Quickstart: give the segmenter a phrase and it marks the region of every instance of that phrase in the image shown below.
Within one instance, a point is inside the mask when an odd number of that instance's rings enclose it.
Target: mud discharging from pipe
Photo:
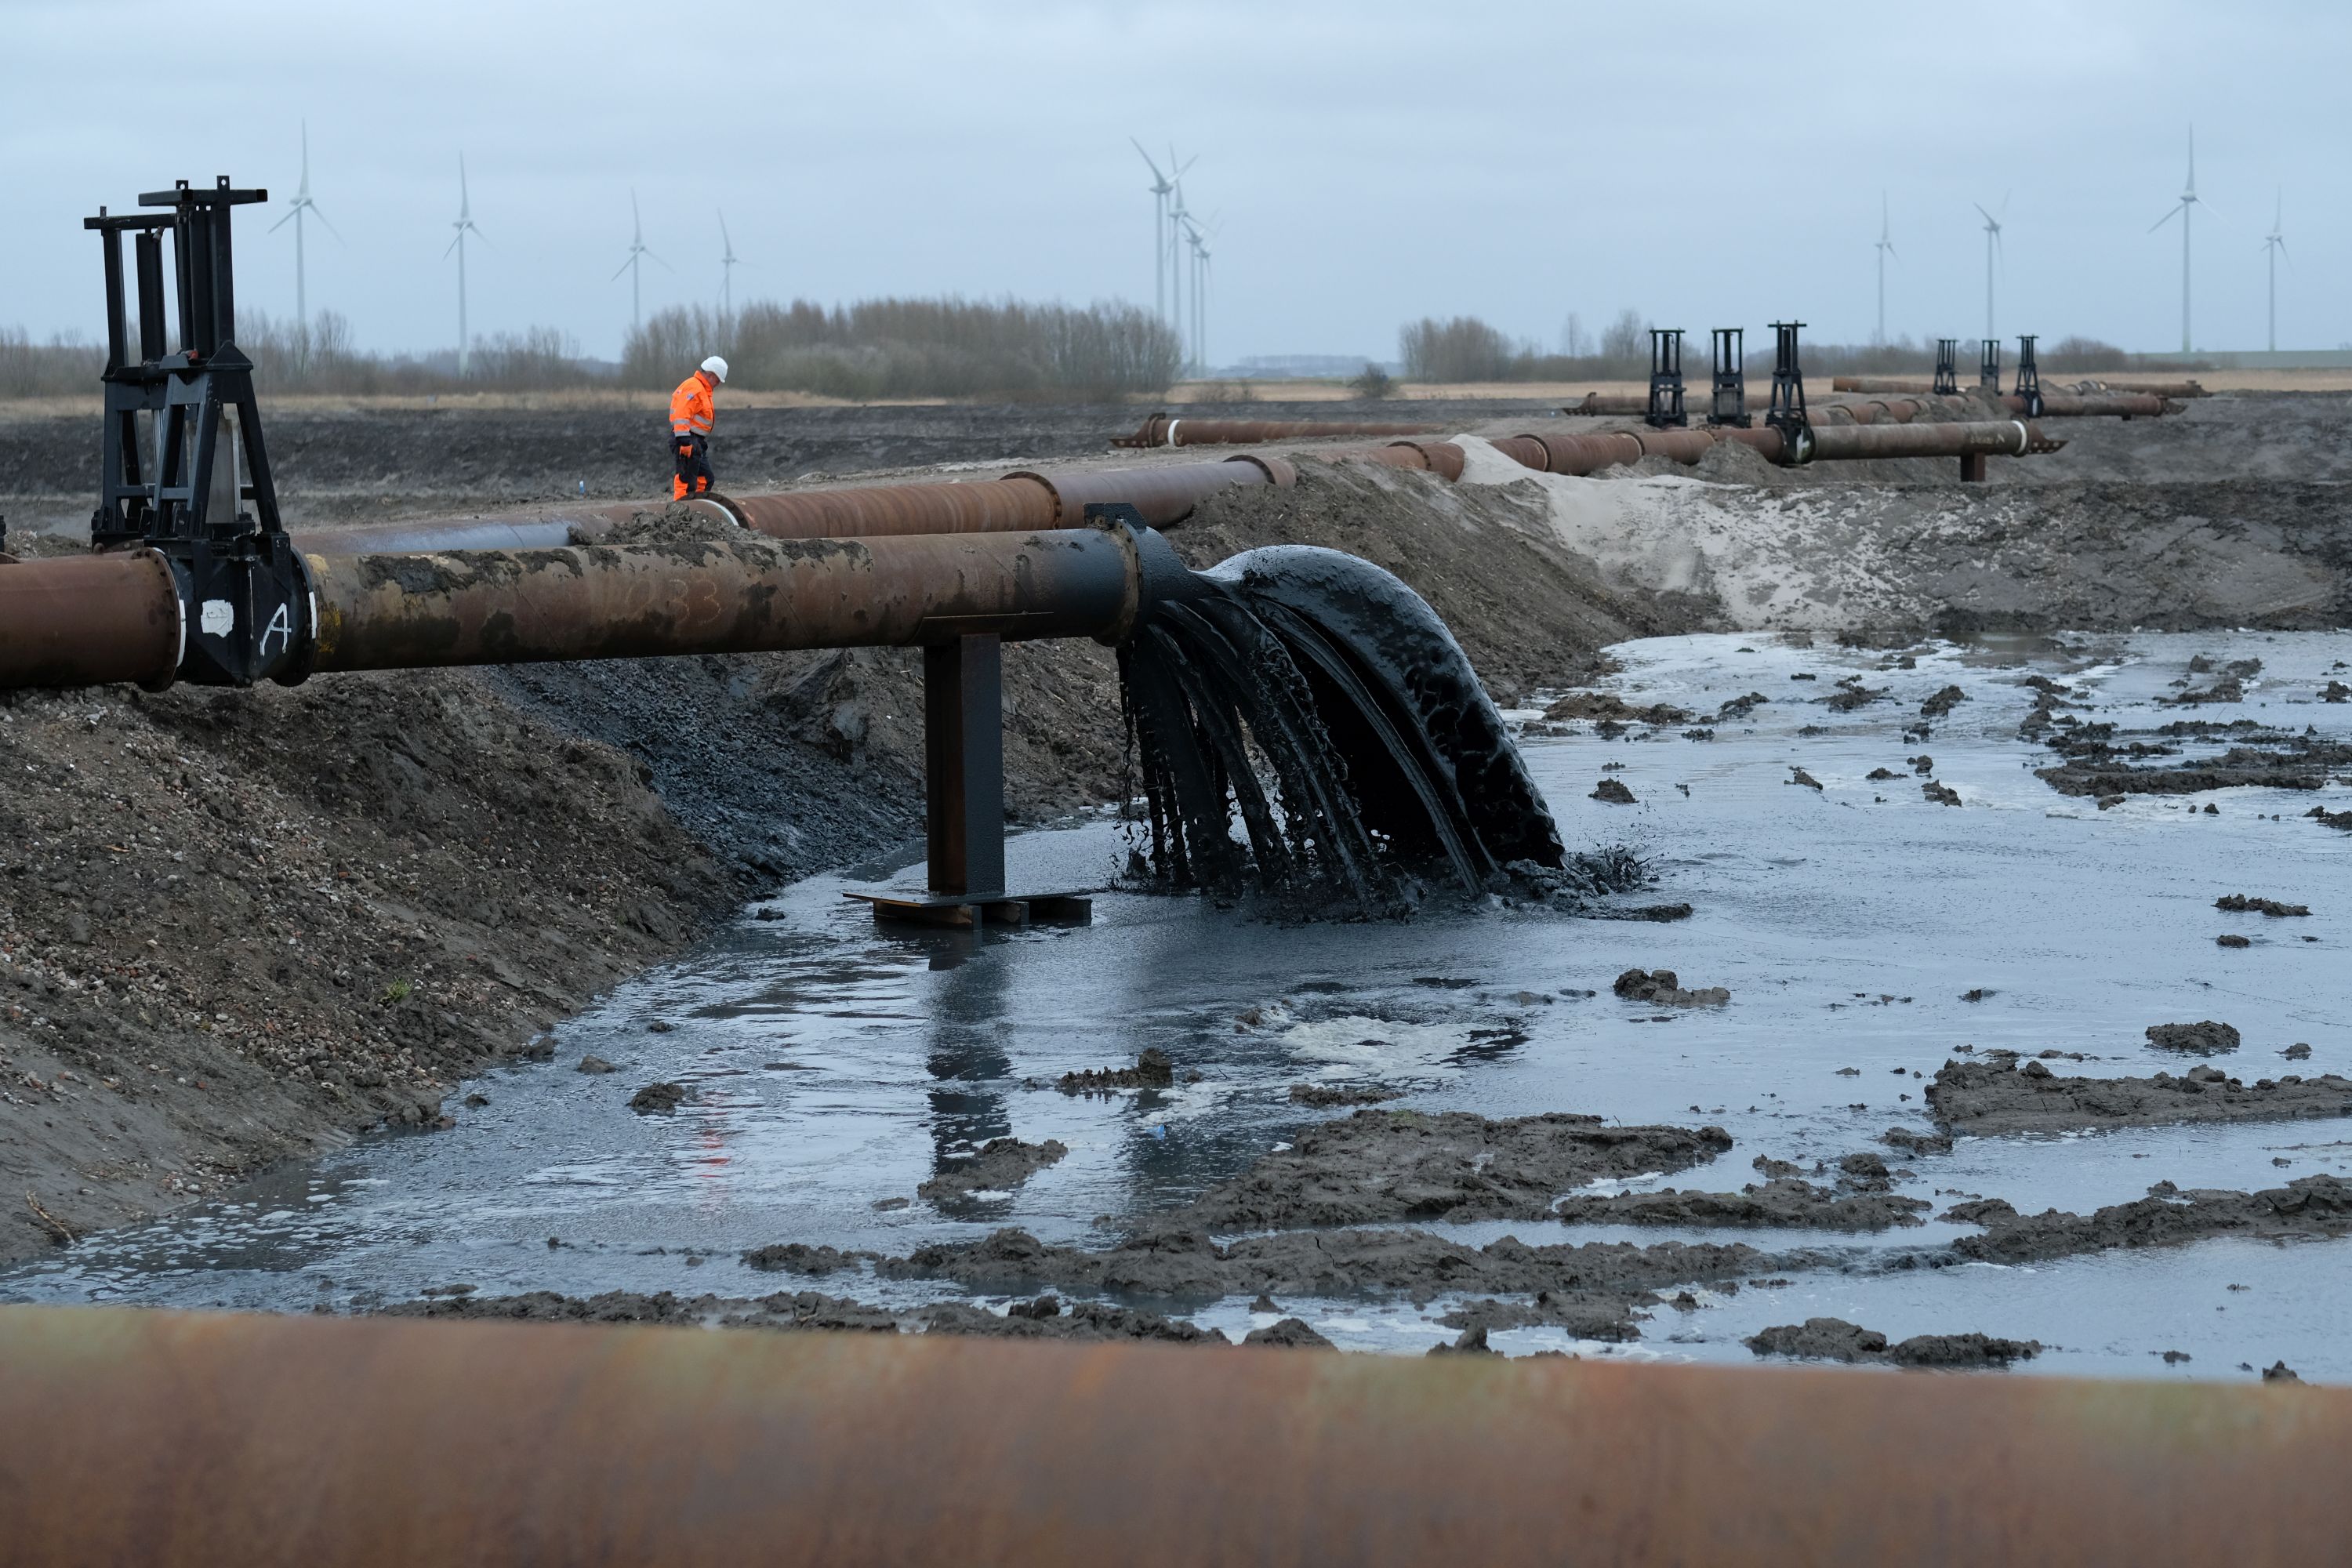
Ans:
[[[1348,909],[1369,916],[1404,912],[1427,873],[1477,895],[1514,877],[1550,889],[1565,877],[1591,894],[1612,890],[1639,874],[1624,858],[1571,868],[1556,827],[1498,714],[1451,632],[1424,602],[1388,572],[1336,550],[1276,545],[1240,553],[1162,599],[1120,656],[1125,707],[1150,814],[1150,879],[1165,887],[1234,895],[1253,885],[1301,913]]]

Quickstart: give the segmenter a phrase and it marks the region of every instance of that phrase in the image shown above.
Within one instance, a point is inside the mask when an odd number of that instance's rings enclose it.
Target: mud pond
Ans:
[[[1636,710],[1669,704],[1692,719],[1549,721],[1528,710],[1527,755],[1572,848],[1622,842],[1654,861],[1657,886],[1626,902],[1688,901],[1690,919],[1661,924],[1499,906],[1432,910],[1407,923],[1280,926],[1198,900],[1105,893],[1090,927],[983,936],[880,932],[842,888],[894,868],[802,882],[557,1032],[555,1060],[498,1068],[449,1096],[453,1130],[368,1140],[152,1225],[97,1236],[0,1278],[0,1300],[356,1310],[461,1284],[479,1294],[661,1289],[741,1298],[809,1288],[885,1306],[1012,1298],[854,1268],[814,1280],[748,1268],[744,1250],[790,1241],[893,1255],[1014,1225],[1057,1246],[1109,1247],[1141,1216],[1185,1204],[1344,1110],[1305,1109],[1294,1085],[1402,1090],[1381,1110],[1595,1113],[1612,1121],[1722,1127],[1733,1144],[1711,1163],[1587,1187],[1586,1193],[1741,1189],[1761,1156],[1812,1170],[1864,1150],[1884,1156],[1895,1191],[1928,1204],[1925,1222],[1869,1232],[1483,1221],[1420,1226],[1460,1242],[1744,1241],[1780,1262],[1646,1308],[1634,1341],[1579,1341],[1559,1326],[1495,1331],[1495,1349],[1747,1363],[1759,1329],[1833,1315],[1898,1338],[1973,1331],[2043,1343],[2021,1372],[2238,1378],[2282,1358],[2307,1378],[2352,1379],[2352,1240],[2211,1240],[2004,1265],[1953,1256],[1978,1226],[1936,1217],[1966,1198],[2082,1213],[2145,1197],[2155,1184],[2251,1191],[2352,1170],[2352,1122],[2336,1118],[1958,1137],[1948,1153],[1899,1152],[1879,1141],[1890,1127],[1932,1131],[1924,1093],[1945,1062],[2055,1050],[2051,1073],[2143,1078],[2197,1063],[2149,1046],[2149,1025],[2222,1020],[2243,1043],[2208,1065],[2245,1079],[2352,1071],[2352,837],[2306,815],[2352,810],[2352,770],[2322,768],[2323,786],[2069,795],[2036,775],[2061,758],[2021,725],[2116,723],[2116,743],[2181,722],[2352,739],[2352,704],[2323,700],[2352,655],[2345,635],[2240,633],[1932,643],[1894,654],[1730,636],[1625,644],[1610,690]],[[1414,1352],[1453,1339],[1445,1290],[1426,1300],[1283,1298],[1280,1305],[1344,1348]],[[1101,887],[1126,856],[1118,825],[1099,819],[1015,839],[1015,884]],[[934,1202],[916,1189],[1000,1136],[1068,1149],[1014,1189]],[[1149,1047],[1171,1058],[1173,1084],[1088,1097],[1055,1088],[1063,1074],[1129,1066]],[[1664,1007],[1612,992],[1632,967],[1673,969],[1684,988],[1727,987],[1727,1004]],[[1154,1307],[1236,1337],[1275,1320],[1244,1294]],[[2174,731],[2156,766],[2223,755],[2244,731]],[[630,1098],[656,1080],[692,1091],[673,1114],[638,1114]],[[2232,893],[2309,906],[2299,919],[2216,910]],[[1591,798],[1603,778],[1622,784],[1632,804]]]

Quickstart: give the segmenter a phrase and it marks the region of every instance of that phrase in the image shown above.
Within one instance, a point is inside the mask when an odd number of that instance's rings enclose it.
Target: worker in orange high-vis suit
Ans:
[[[673,492],[674,500],[709,492],[716,485],[708,456],[708,445],[715,416],[715,389],[727,379],[728,366],[725,359],[712,354],[673,392],[670,405],[671,441],[676,468]]]

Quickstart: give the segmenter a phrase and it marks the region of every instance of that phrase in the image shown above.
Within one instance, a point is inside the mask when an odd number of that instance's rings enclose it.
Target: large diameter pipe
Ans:
[[[1626,1364],[1608,1361],[1399,1358],[1268,1350],[1011,1343],[910,1336],[419,1321],[0,1307],[0,1560],[21,1563],[135,1563],[164,1568],[344,1568],[527,1563],[733,1567],[772,1560],[912,1568],[1174,1568],[1223,1563],[1781,1565],[2068,1563],[2091,1568],[2336,1562],[2352,1534],[2352,1393],[2324,1387]]]
[[[20,562],[0,557],[0,686],[66,688],[130,681],[168,686],[180,662],[184,636],[181,603],[172,571],[160,552],[141,551]]]
[[[1648,400],[1645,395],[1622,395],[1593,392],[1577,402],[1562,407],[1559,412],[1564,416],[1636,416],[1648,413]]]
[[[1443,426],[1428,423],[1344,421],[1198,419],[1159,413],[1149,416],[1133,435],[1112,438],[1112,446],[1130,448],[1188,446],[1238,445],[1298,437],[1408,436],[1438,432]]]
[[[2063,392],[2046,392],[2042,395],[2042,406],[2037,417],[2160,416],[2170,411],[2166,398],[2150,394],[2125,393],[2074,394]],[[1999,402],[2012,412],[2021,414],[2029,411],[2026,398],[2011,393],[2000,397]]]
[[[1811,430],[1813,461],[1912,458],[1962,457],[1979,454],[2021,456],[2055,451],[2065,444],[2044,437],[2036,426],[2021,421],[1987,421],[1968,423],[1816,426]]]
[[[1121,637],[1137,613],[1139,574],[1136,542],[1123,531],[1080,529],[1023,533],[982,533],[789,542],[759,539],[404,556],[308,556],[318,607],[317,672],[922,644],[985,632],[1011,640],[1062,637]]]

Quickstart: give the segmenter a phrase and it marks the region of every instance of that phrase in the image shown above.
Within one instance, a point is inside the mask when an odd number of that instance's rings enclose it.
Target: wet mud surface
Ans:
[[[2005,1051],[1974,1061],[1948,1060],[1925,1092],[1927,1104],[1937,1124],[1956,1133],[1983,1136],[2210,1121],[2283,1121],[2352,1116],[2352,1079],[2327,1073],[2309,1079],[2292,1074],[2245,1081],[2210,1066],[2196,1066],[2180,1074],[2159,1072],[2147,1078],[2110,1078],[2056,1073],[2038,1059],[2022,1062]]]
[[[1834,1318],[1813,1318],[1801,1324],[1769,1327],[1745,1342],[1758,1356],[1801,1358],[1852,1363],[1881,1363],[1915,1368],[1949,1369],[2000,1366],[2038,1355],[2043,1347],[2037,1342],[2000,1339],[1979,1333],[1918,1335],[1891,1343],[1885,1335]]]

